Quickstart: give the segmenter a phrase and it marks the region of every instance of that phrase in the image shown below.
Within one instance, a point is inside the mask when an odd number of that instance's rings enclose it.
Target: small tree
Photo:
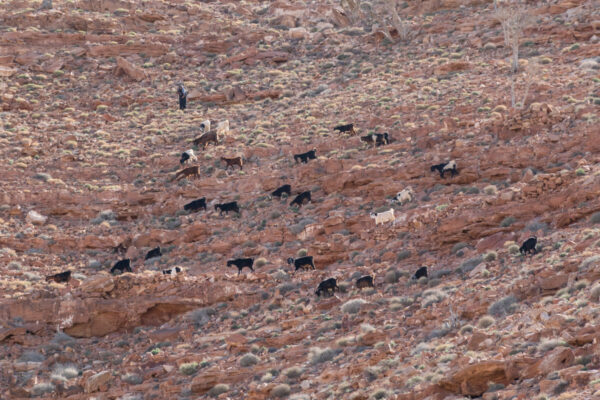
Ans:
[[[529,93],[529,90],[536,77],[540,71],[538,65],[529,62],[522,73],[522,77],[524,88],[522,99],[520,102],[517,101],[516,88],[517,73],[512,73],[510,78],[511,80],[511,104],[512,108],[524,108],[526,103],[527,97]]]
[[[343,8],[344,12],[349,19],[354,24],[358,23],[363,16],[361,9],[361,0],[340,0],[340,4]]]
[[[503,30],[505,45],[512,49],[512,72],[515,73],[518,71],[519,50],[519,42],[523,34],[524,29],[529,25],[531,19],[524,5],[517,3],[511,3],[507,5],[497,8],[494,14],[495,18],[500,22]]]
[[[369,1],[355,0],[340,0],[340,4],[343,9],[346,16],[353,24],[361,24],[365,27],[370,27],[374,31],[381,32],[390,42],[394,42],[395,40],[391,33],[390,26],[396,30],[401,41],[408,41],[419,33],[419,31],[411,31],[409,23],[400,16],[399,11],[401,7],[401,0],[373,0]]]

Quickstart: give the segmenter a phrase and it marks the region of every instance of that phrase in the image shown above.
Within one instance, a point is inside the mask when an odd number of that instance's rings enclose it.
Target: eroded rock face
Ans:
[[[501,361],[484,361],[463,367],[451,373],[450,377],[439,382],[440,387],[451,392],[468,396],[479,396],[483,393],[488,390],[489,383],[498,383],[506,386],[509,382],[507,374],[505,362]]]
[[[83,281],[77,290],[61,298],[46,298],[42,300],[21,300],[17,299],[0,302],[0,316],[8,321],[17,318],[27,322],[32,322],[57,328],[74,337],[88,337],[101,336],[140,326],[155,326],[162,325],[178,315],[202,306],[229,300],[238,290],[230,284],[221,285],[219,289],[190,287],[187,295],[183,297],[173,295],[169,296],[160,296],[171,291],[179,292],[177,281],[168,281],[159,286],[150,279],[142,283],[130,280],[127,275],[114,278],[107,275],[99,275]],[[14,335],[9,330],[5,336]]]

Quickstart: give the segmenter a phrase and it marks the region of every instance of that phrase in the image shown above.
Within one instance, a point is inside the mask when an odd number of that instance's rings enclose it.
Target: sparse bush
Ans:
[[[366,377],[368,381],[372,381],[376,380],[379,376],[381,372],[381,368],[376,366],[368,366],[364,371],[365,377]]]
[[[289,400],[310,400],[310,398],[308,395],[304,394],[294,394],[290,396]]]
[[[391,304],[400,304],[405,307],[410,305],[413,304],[414,300],[412,297],[404,296],[400,297],[394,297],[389,300]]]
[[[411,251],[409,250],[403,250],[399,252],[397,256],[397,262],[399,262],[410,257],[411,255]]]
[[[355,341],[355,337],[353,336],[349,336],[347,337],[341,338],[336,341],[336,344],[341,347],[345,347],[350,345],[354,343]]]
[[[228,392],[230,389],[229,385],[225,384],[218,384],[211,388],[208,394],[212,397],[217,397],[221,394]]]
[[[464,334],[473,332],[474,327],[471,325],[464,325],[459,331],[459,333],[464,335]]]
[[[307,256],[308,252],[307,249],[302,249],[298,250],[297,254],[297,258],[303,257]]]
[[[345,313],[351,314],[355,314],[359,312],[363,304],[364,304],[368,303],[363,299],[357,298],[359,299],[354,299],[348,301],[342,305],[341,310]]]
[[[254,267],[258,268],[262,267],[267,264],[267,259],[263,257],[259,258],[254,262]]]
[[[519,253],[520,246],[516,245],[517,244],[513,244],[509,246],[508,251],[509,253],[514,255]]]
[[[581,290],[585,288],[589,285],[589,282],[587,280],[583,279],[582,280],[575,282],[574,287],[575,290]]]
[[[406,385],[408,388],[412,388],[416,386],[423,381],[422,377],[418,375],[416,375],[410,378],[406,381]]]
[[[545,222],[534,221],[527,225],[525,229],[526,231],[535,232],[541,230],[545,232],[548,231],[548,226]]]
[[[421,303],[421,308],[426,308],[433,304],[437,303],[441,301],[447,297],[447,295],[443,292],[439,290],[433,289],[429,289],[425,291],[422,293],[423,299]]]
[[[371,398],[376,400],[388,398],[389,394],[389,393],[387,390],[383,389],[375,389],[371,395]]]
[[[495,319],[492,317],[488,315],[481,317],[478,322],[477,326],[482,329],[486,329],[487,328],[495,323]]]
[[[384,279],[385,282],[390,284],[397,283],[401,275],[397,269],[393,268],[389,268],[386,273]]]
[[[506,315],[511,314],[516,310],[518,301],[514,295],[510,295],[505,297],[491,305],[488,309],[489,314],[495,317],[501,317]]]
[[[600,223],[600,212],[594,212],[590,217],[590,223],[596,224]]]
[[[497,195],[497,187],[494,185],[489,185],[483,188],[484,192],[484,193],[488,195]]]
[[[465,274],[471,271],[476,267],[483,261],[483,257],[482,256],[478,256],[465,261],[464,261],[458,269],[458,272]]]
[[[600,300],[600,283],[598,283],[591,288],[590,293],[590,299],[597,302]]]
[[[216,313],[215,309],[211,307],[204,307],[199,309],[192,311],[188,314],[188,318],[198,327],[200,327],[207,323],[210,320],[211,316],[215,315]]]
[[[596,255],[597,256],[592,256],[587,258],[583,261],[582,262],[579,267],[579,270],[587,270],[591,265],[596,263],[600,261],[600,256]]]
[[[511,225],[515,222],[516,222],[516,218],[512,217],[513,216],[508,216],[503,219],[500,224],[501,227],[507,227]]]
[[[261,360],[255,355],[250,353],[246,353],[240,360],[240,365],[243,367],[248,367],[256,364]]]
[[[11,270],[20,270],[23,268],[21,263],[20,263],[16,261],[12,261],[8,263],[7,268]]]
[[[121,380],[127,383],[134,385],[140,384],[143,382],[143,378],[139,375],[134,373],[129,373],[123,376],[122,375]]]
[[[332,360],[335,355],[334,351],[329,348],[322,349],[317,347],[311,347],[309,354],[309,360],[311,364],[317,364]]]
[[[46,359],[45,358],[41,353],[34,351],[26,351],[19,357],[19,361],[22,362],[42,362]]]
[[[32,390],[32,394],[35,396],[41,396],[50,393],[54,391],[54,385],[51,383],[47,382],[45,383],[40,383],[33,386]]]
[[[291,367],[284,370],[283,373],[288,379],[296,379],[300,377],[302,375],[303,371],[300,367],[294,366],[296,367]]]
[[[496,260],[497,258],[497,252],[493,251],[489,251],[491,252],[486,253],[484,257],[484,259],[486,262],[490,262]]]
[[[289,385],[285,384],[280,384],[276,386],[271,390],[271,395],[277,398],[281,398],[289,396],[291,392],[291,389]]]
[[[198,367],[198,363],[196,362],[191,362],[189,363],[185,363],[180,365],[179,370],[182,374],[187,375],[192,375],[197,372]]]
[[[464,248],[469,246],[468,244],[463,242],[459,242],[454,245],[453,246],[451,250],[452,253],[455,254],[460,250]]]
[[[79,374],[79,372],[77,368],[74,364],[62,365],[64,364],[56,364],[53,369],[52,373],[52,377],[53,376],[63,377],[65,379],[69,379],[77,377]]]
[[[543,352],[546,352],[552,350],[557,347],[562,346],[567,346],[567,344],[564,340],[560,339],[545,339],[541,341],[542,342],[538,345],[538,349]]]

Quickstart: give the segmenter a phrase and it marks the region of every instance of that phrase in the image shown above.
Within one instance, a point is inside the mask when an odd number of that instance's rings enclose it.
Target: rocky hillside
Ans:
[[[427,0],[402,3],[401,14],[411,33],[406,41],[394,30],[391,38],[342,12],[337,1],[54,0],[50,8],[32,0],[5,0],[0,8],[0,188],[0,398],[121,399],[463,399],[590,399],[600,396],[600,201],[600,5],[597,0],[532,0],[525,5],[530,18],[519,41],[519,72],[511,73],[511,52],[492,2]],[[205,119],[230,122],[230,130],[205,149],[192,145]],[[175,179],[181,153],[194,147],[200,178]],[[294,195],[310,189],[313,201],[300,207],[290,207],[291,198],[270,198],[269,193],[288,182]],[[443,178],[429,167],[454,158],[460,174]],[[341,289],[332,296],[315,296],[319,281],[334,277]],[[312,255],[317,269],[294,271],[287,258]],[[389,132],[391,143],[380,146],[365,144],[359,136]],[[225,266],[228,259],[254,257],[254,272]],[[112,276],[109,269],[120,259],[131,258],[133,273]],[[369,213],[395,209],[395,221],[376,226]],[[178,110],[176,88],[179,81],[189,90],[187,110]],[[237,201],[242,213],[218,214],[215,203]],[[538,237],[536,254],[520,254],[519,246],[530,236]],[[205,196],[207,211],[184,212],[183,205]],[[354,281],[365,274],[374,276],[375,288],[357,289]],[[220,157],[243,156],[243,169],[227,168]],[[45,276],[72,270],[69,283],[46,281]],[[316,149],[316,159],[296,164],[292,155]],[[333,126],[354,122],[357,134],[338,133]],[[393,202],[395,194],[411,186],[411,201]],[[163,256],[144,261],[147,252],[160,245]],[[428,278],[410,279],[421,266],[428,267]],[[165,276],[161,271],[177,267],[184,272]]]

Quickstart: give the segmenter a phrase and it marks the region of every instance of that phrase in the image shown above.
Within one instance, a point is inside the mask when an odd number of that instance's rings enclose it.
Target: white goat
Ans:
[[[184,164],[188,162],[197,162],[198,160],[196,155],[195,154],[193,149],[188,149],[190,150],[186,150],[182,155],[180,162],[182,164]]]
[[[200,127],[202,131],[202,133],[206,133],[206,132],[210,131],[211,125],[211,123],[209,119],[208,119],[204,121],[200,124]]]
[[[393,222],[395,221],[394,210],[395,209],[391,208],[390,209],[384,212],[380,213],[371,213],[370,216],[371,218],[375,219],[376,225],[383,224],[387,222]]]
[[[217,133],[221,135],[227,135],[229,132],[229,120],[225,120],[218,123],[217,128]]]
[[[411,186],[408,186],[408,187],[397,193],[398,194],[394,197],[393,201],[400,203],[402,205],[405,203],[411,202],[413,198],[414,194],[414,192]]]
[[[456,162],[455,160],[451,160],[443,167],[443,171],[456,170]]]

